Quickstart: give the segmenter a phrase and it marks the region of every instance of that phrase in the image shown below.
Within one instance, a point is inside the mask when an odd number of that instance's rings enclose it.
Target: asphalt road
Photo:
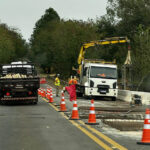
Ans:
[[[61,150],[104,150],[102,149],[111,150],[128,150],[126,149],[133,150],[145,150],[149,149],[149,146],[136,145],[137,139],[132,138],[132,134],[128,136],[117,135],[115,130],[107,128],[107,129],[99,127],[100,126],[95,126],[91,128],[89,126],[83,125],[84,120],[76,121],[69,121],[68,118],[63,115],[63,113],[58,112],[55,106],[51,104],[49,105],[46,101],[39,97],[39,101],[37,105],[0,105],[0,150]],[[66,101],[69,112],[71,110],[72,104],[66,97]],[[56,98],[54,95],[55,102],[59,104],[60,97]]]
[[[71,123],[67,120],[58,112],[51,107],[44,101],[40,98],[39,101],[38,105],[0,105],[0,150],[61,150],[99,150],[100,148],[98,144],[97,144],[87,136],[78,129]]]

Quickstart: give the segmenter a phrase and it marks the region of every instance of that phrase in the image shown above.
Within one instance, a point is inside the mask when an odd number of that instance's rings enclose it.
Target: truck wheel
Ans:
[[[76,95],[78,97],[82,97],[84,95],[81,93],[77,92]]]
[[[112,97],[112,101],[116,101],[116,97]]]
[[[32,101],[32,104],[36,105],[38,101],[37,99],[36,101]]]
[[[88,100],[91,99],[91,96],[85,95],[85,91],[83,94],[83,98],[88,99]]]
[[[38,101],[32,103],[36,105],[38,103],[36,102]]]

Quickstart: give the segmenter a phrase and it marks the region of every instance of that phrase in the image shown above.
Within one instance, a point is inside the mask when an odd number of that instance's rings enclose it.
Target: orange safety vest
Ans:
[[[77,80],[75,79],[73,80],[74,84],[77,84]]]
[[[71,85],[73,83],[73,79],[70,79],[68,84]]]
[[[77,84],[77,80],[76,79],[72,79],[70,80],[69,81],[69,85],[73,84]]]

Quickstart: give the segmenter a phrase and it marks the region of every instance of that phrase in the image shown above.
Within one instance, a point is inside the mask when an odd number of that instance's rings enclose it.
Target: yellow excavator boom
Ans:
[[[92,41],[88,43],[85,43],[81,46],[80,51],[78,58],[79,72],[80,74],[81,70],[81,66],[83,59],[84,61],[84,56],[87,48],[88,49],[90,47],[92,47],[98,45],[106,45],[110,44],[125,43],[130,43],[130,40],[126,37],[113,37],[109,38],[105,38],[104,40],[95,41]]]

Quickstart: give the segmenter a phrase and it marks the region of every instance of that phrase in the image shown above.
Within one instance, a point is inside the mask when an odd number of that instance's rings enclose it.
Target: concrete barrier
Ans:
[[[118,99],[123,100],[129,102],[131,102],[131,95],[134,94],[140,95],[142,98],[142,104],[149,105],[150,105],[150,92],[142,92],[136,91],[122,90],[118,90]]]

